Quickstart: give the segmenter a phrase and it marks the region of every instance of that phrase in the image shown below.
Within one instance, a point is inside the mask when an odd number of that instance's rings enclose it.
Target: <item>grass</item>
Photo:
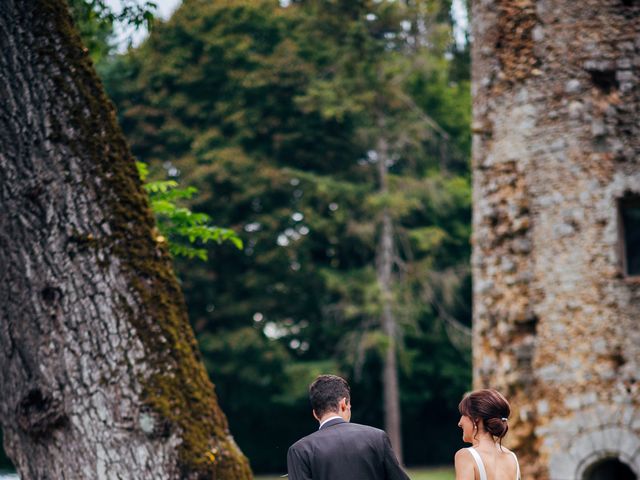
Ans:
[[[453,469],[449,468],[412,468],[406,470],[412,480],[453,480],[455,477]],[[269,475],[265,476],[256,476],[254,480],[279,480],[282,478],[277,475]]]
[[[408,474],[412,480],[454,480],[455,476],[453,469],[446,467],[441,468],[433,468],[411,469],[407,469]]]

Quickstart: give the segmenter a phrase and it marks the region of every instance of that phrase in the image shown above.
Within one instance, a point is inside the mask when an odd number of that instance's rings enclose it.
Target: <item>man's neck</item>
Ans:
[[[322,428],[322,426],[331,420],[336,419],[342,419],[344,420],[342,416],[335,412],[330,412],[323,416],[319,421],[319,428]]]

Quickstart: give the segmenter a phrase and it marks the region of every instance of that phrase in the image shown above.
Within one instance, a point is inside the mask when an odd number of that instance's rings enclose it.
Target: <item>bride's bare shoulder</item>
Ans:
[[[455,454],[454,460],[456,465],[464,465],[468,464],[473,465],[473,459],[471,454],[467,448],[460,448]]]
[[[515,452],[514,452],[507,448],[503,446],[501,446],[499,451],[502,453],[511,455],[515,455]]]
[[[454,459],[455,469],[456,475],[456,479],[475,478],[474,469],[474,462],[471,453],[464,448],[462,448],[456,452]]]

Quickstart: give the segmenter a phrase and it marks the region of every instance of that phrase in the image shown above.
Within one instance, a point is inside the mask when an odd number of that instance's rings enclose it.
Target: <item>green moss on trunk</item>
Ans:
[[[216,395],[202,363],[194,335],[188,321],[184,300],[172,268],[172,261],[165,244],[155,240],[155,222],[136,170],[134,160],[117,123],[113,106],[106,96],[86,50],[82,45],[64,2],[60,0],[40,0],[37,4],[38,24],[33,26],[39,50],[35,53],[47,64],[55,63],[57,71],[52,80],[69,108],[67,122],[77,131],[72,139],[59,128],[51,141],[65,143],[83,162],[84,181],[93,184],[102,205],[112,233],[109,237],[93,238],[90,233],[78,233],[78,238],[85,238],[87,247],[101,249],[106,257],[117,258],[138,300],[138,313],[123,305],[130,314],[130,320],[145,348],[147,362],[154,372],[147,380],[140,379],[144,393],[144,402],[155,412],[164,418],[183,440],[179,448],[179,467],[183,476],[190,478],[252,479],[248,462],[231,437],[226,419],[218,405]],[[93,236],[101,231],[96,224]]]

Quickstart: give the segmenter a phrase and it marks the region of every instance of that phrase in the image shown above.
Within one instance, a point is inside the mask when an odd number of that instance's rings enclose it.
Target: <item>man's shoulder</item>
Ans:
[[[344,422],[328,427],[306,437],[311,441],[317,439],[319,440],[326,436],[328,437],[336,435],[340,436],[345,435],[352,437],[379,438],[382,439],[387,434],[382,430],[371,426],[349,422]]]
[[[290,446],[289,449],[290,451],[299,450],[304,450],[308,445],[312,444],[317,437],[318,437],[322,430],[317,430],[301,438]]]
[[[313,433],[301,438],[289,447],[289,451],[302,450],[306,446],[312,441],[311,437],[318,432]]]
[[[291,445],[290,450],[303,450],[308,446],[312,444],[316,441],[321,441],[323,437],[346,431],[349,431],[352,435],[355,431],[358,434],[371,436],[382,437],[387,434],[383,430],[373,427],[356,423],[348,422],[343,422],[314,432],[298,440],[298,441]]]
[[[360,431],[364,433],[369,433],[369,434],[382,436],[386,434],[383,430],[371,426],[355,423],[346,423],[349,427],[355,430]]]

